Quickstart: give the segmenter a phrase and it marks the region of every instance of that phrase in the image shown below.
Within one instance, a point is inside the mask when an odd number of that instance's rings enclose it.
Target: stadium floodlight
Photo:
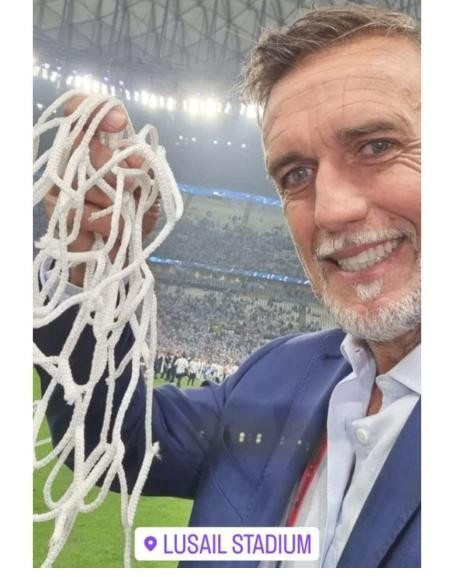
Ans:
[[[182,102],[183,108],[183,109],[186,113],[188,110],[188,104],[186,100],[184,98]]]
[[[231,146],[232,145],[231,141],[227,141],[227,146]]]
[[[157,96],[153,93],[150,94],[149,105],[151,109],[156,109],[158,106],[158,100]]]
[[[51,82],[55,82],[58,76],[58,72],[56,71],[52,71],[50,76],[50,80]]]
[[[225,114],[229,114],[231,111],[231,103],[228,101],[227,101],[224,111]]]
[[[125,96],[127,100],[131,100],[131,95],[129,90],[127,89],[125,89]]]
[[[218,141],[217,140],[213,140],[213,144],[216,145],[218,144]]]
[[[214,98],[209,98],[201,104],[203,104],[203,110],[206,117],[211,119],[216,117],[220,111],[219,109],[219,105],[220,103]]]
[[[244,143],[242,143],[241,146],[241,148],[246,148],[246,144]]]
[[[166,107],[168,111],[170,111],[174,110],[176,107],[176,101],[173,97],[169,97],[167,98]]]
[[[33,67],[33,76],[38,76],[41,70],[41,67],[38,65],[37,65]]]
[[[257,107],[254,105],[253,104],[249,104],[247,107],[246,114],[247,118],[252,119],[256,119],[257,117]]]
[[[192,142],[196,142],[196,137],[193,137],[191,138]]]
[[[165,108],[165,100],[163,96],[160,96],[159,99],[159,104],[160,108]]]
[[[183,140],[184,139],[183,135],[179,135],[178,139],[179,137],[179,140]]]
[[[41,110],[42,108],[43,110],[43,104],[41,103],[36,103],[37,108]]]
[[[106,76],[103,77],[104,82],[108,82],[109,80],[110,79]]]
[[[241,116],[245,114],[246,110],[246,108],[247,108],[245,104],[241,103],[240,110],[240,112],[239,112]]]
[[[111,96],[115,97],[116,95],[116,91],[115,86],[110,86],[110,92]]]
[[[138,91],[134,91],[134,100],[135,102],[139,102],[140,98],[140,95]]]
[[[91,91],[91,87],[92,83],[91,78],[87,75],[86,74],[83,78],[82,85],[83,89],[89,92]]]
[[[143,90],[140,95],[141,96],[141,100],[142,104],[146,105],[148,102],[149,97],[147,92]]]
[[[195,116],[199,113],[200,109],[200,100],[196,97],[191,97],[188,101],[188,111],[191,116]]]
[[[47,69],[43,68],[42,71],[42,78],[46,79],[47,81],[48,77],[48,73]]]
[[[92,82],[92,91],[95,93],[99,93],[100,91],[100,82],[95,79],[93,79]]]
[[[75,77],[75,86],[76,88],[80,88],[82,85],[83,80],[81,76],[77,75]]]
[[[66,78],[66,84],[67,86],[71,86],[73,81],[73,77],[74,76],[70,75]]]
[[[106,84],[102,83],[101,86],[101,93],[104,95],[108,95],[108,86]]]

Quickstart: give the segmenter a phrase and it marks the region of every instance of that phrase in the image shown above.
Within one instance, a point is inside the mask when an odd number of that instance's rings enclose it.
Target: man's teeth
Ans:
[[[337,260],[337,264],[345,271],[354,272],[363,270],[372,266],[387,257],[401,243],[400,239],[394,239],[364,251],[355,256],[349,258]]]

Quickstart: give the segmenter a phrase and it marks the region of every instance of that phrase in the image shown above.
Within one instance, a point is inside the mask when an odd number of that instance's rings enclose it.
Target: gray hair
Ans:
[[[249,61],[243,73],[243,81],[240,88],[244,101],[265,107],[273,86],[306,56],[319,51],[333,44],[358,36],[373,34],[380,35],[406,37],[420,47],[420,28],[417,22],[407,14],[369,5],[351,5],[343,7],[331,7],[314,10],[299,18],[291,25],[280,28],[269,28],[264,31],[251,53]]]

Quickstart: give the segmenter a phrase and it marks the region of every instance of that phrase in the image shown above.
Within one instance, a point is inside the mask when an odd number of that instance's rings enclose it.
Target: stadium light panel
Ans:
[[[167,110],[171,111],[175,109],[176,107],[176,102],[174,98],[170,97],[167,98],[167,102],[166,104]]]
[[[186,100],[184,98],[182,102],[183,108],[183,109],[186,113],[188,110],[188,104]]]
[[[86,75],[85,75],[82,82],[83,89],[89,92],[91,91],[91,79]]]
[[[106,84],[102,83],[101,86],[101,93],[104,95],[108,95],[108,88]]]
[[[145,91],[141,91],[140,95],[142,104],[146,105],[148,102],[149,97],[147,92]]]
[[[134,100],[135,102],[139,102],[140,98],[139,92],[138,91],[134,91]]]
[[[241,148],[246,148],[246,144],[244,143],[242,143],[241,146]]]
[[[115,86],[110,86],[110,91],[112,96],[115,97],[116,95],[116,93]]]
[[[97,80],[93,79],[92,82],[92,89],[94,93],[99,93],[100,91],[100,84]]]
[[[193,137],[191,138],[192,142],[196,142],[196,137]]]
[[[51,82],[55,82],[58,76],[58,75],[57,71],[52,71],[52,72],[50,76],[50,80]]]
[[[165,100],[163,96],[160,96],[159,99],[159,104],[160,108],[165,108]]]
[[[73,81],[73,77],[74,76],[70,75],[66,78],[66,85],[71,86]]]
[[[151,109],[156,109],[158,106],[158,100],[157,96],[153,93],[151,93],[150,96],[149,101],[149,105]]]
[[[37,108],[41,110],[43,109],[43,104],[41,103],[36,103]]]
[[[125,96],[127,100],[131,100],[131,98],[130,91],[126,89],[125,90]]]
[[[183,140],[184,139],[183,135],[179,135],[178,139],[179,137],[179,140]]]
[[[41,70],[41,67],[38,65],[37,65],[33,67],[33,76],[38,76]]]
[[[241,116],[245,114],[246,110],[246,105],[242,103],[241,102],[240,109],[240,114]]]
[[[219,105],[220,103],[214,98],[208,98],[207,100],[202,103],[205,116],[208,118],[212,119],[216,117],[218,115],[219,111]]]
[[[227,141],[227,146],[231,146],[232,145],[231,141]]]
[[[213,140],[213,144],[216,145],[218,144],[218,141],[217,140]]]
[[[45,69],[42,69],[42,76],[44,79],[48,79],[48,73],[47,69],[43,68]]]
[[[80,88],[82,85],[83,80],[81,76],[77,75],[75,77],[75,86],[76,88]]]
[[[231,111],[231,103],[228,101],[226,104],[224,111],[225,114],[229,114]]]
[[[200,110],[200,100],[196,97],[191,97],[188,101],[188,111],[191,116],[197,116]]]
[[[246,117],[250,119],[256,119],[257,117],[257,109],[255,105],[250,104],[247,106]]]

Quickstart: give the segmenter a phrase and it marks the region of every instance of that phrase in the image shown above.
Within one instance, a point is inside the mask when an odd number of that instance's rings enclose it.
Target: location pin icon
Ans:
[[[144,543],[147,549],[151,552],[156,547],[157,543],[157,542],[156,538],[152,536],[149,536],[145,538]]]

